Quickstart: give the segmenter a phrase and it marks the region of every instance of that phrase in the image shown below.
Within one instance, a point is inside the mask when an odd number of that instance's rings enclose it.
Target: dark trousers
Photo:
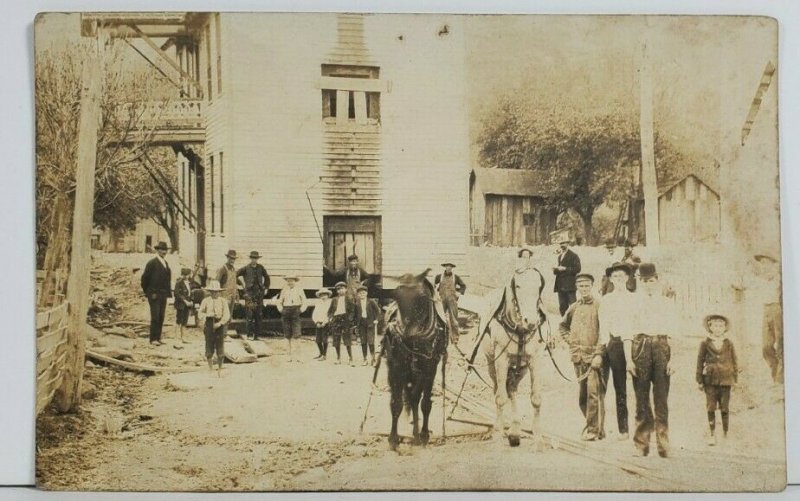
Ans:
[[[214,329],[213,325],[216,320],[213,318],[207,318],[204,328],[205,348],[205,355],[208,360],[216,353],[218,361],[222,361],[224,357],[224,348],[225,324],[216,329]]]
[[[632,379],[636,397],[636,429],[634,435],[634,442],[639,449],[647,453],[649,449],[651,433],[655,430],[657,446],[660,454],[667,453],[669,449],[668,428],[668,398],[670,382],[670,377],[665,370],[672,354],[666,336],[649,336],[640,334],[632,341],[632,358],[636,368],[636,376]],[[652,395],[652,407],[650,396],[652,388]]]
[[[246,321],[248,334],[256,340],[262,332],[262,305],[260,302],[247,299],[245,307],[246,311]]]
[[[605,376],[607,382],[609,375],[613,378],[613,384],[615,395],[616,412],[618,428],[620,434],[628,433],[627,384],[626,362],[624,353],[623,344],[620,338],[615,336],[611,336],[607,347],[605,364],[607,368]]]
[[[576,291],[558,291],[559,304],[559,308],[561,316],[563,317],[570,305],[576,301]]]
[[[158,294],[154,300],[152,295],[148,295],[148,300],[150,311],[150,315],[151,319],[150,324],[150,328],[149,341],[160,341],[165,317],[167,298]]]
[[[282,318],[283,330],[284,336],[288,339],[300,337],[301,333],[300,306],[287,306],[283,308]]]
[[[317,326],[315,339],[321,356],[325,356],[327,352],[328,342],[328,326]]]
[[[706,398],[706,404],[707,412],[713,413],[718,407],[721,412],[725,413],[729,412],[729,407],[731,388],[730,386],[714,385],[704,385],[704,391]]]

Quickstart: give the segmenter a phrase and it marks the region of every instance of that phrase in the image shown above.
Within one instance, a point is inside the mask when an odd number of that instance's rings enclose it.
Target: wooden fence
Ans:
[[[69,307],[68,302],[62,300],[61,304],[36,314],[37,354],[36,408],[37,414],[41,412],[51,401],[56,391],[61,385],[66,356],[68,315]]]
[[[57,269],[53,270],[37,270],[36,279],[36,303],[39,308],[49,308],[61,304],[65,299],[68,270],[62,269]]]

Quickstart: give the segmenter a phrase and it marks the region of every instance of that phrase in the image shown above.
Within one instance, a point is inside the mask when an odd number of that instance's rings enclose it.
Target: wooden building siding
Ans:
[[[487,194],[485,198],[485,220],[483,228],[485,243],[495,246],[545,245],[549,243],[549,234],[556,229],[557,211],[543,207],[540,199],[533,197],[514,196]]]
[[[680,243],[714,241],[718,238],[720,230],[720,202],[719,195],[711,190],[695,176],[689,175],[659,197],[659,232],[662,243]]]

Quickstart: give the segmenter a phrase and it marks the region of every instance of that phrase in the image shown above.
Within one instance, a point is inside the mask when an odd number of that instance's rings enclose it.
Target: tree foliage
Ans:
[[[168,201],[137,162],[138,156],[147,151],[159,160],[154,163],[168,178],[174,178],[174,160],[149,148],[151,132],[134,136],[149,102],[167,100],[169,90],[164,81],[154,70],[137,65],[126,59],[119,44],[111,44],[102,52],[103,80],[101,99],[102,120],[98,134],[94,217],[97,226],[119,232],[130,230],[142,218],[155,218],[167,208]],[[64,207],[56,201],[65,197],[68,208],[72,208],[74,195],[83,64],[91,50],[96,50],[94,43],[79,43],[51,48],[37,52],[35,74],[36,122],[36,196],[37,240],[40,244],[39,253],[43,253],[55,225],[54,206]],[[128,113],[119,112],[122,105],[127,107]]]
[[[519,98],[517,93],[510,93],[502,96],[483,118],[481,131],[478,137],[480,161],[485,167],[533,170],[540,174],[538,192],[547,206],[563,211],[572,210],[579,216],[583,224],[583,234],[590,243],[595,243],[592,218],[596,209],[605,202],[620,202],[636,194],[632,174],[634,165],[640,161],[641,155],[637,118],[616,107],[580,109],[549,105]],[[675,162],[679,156],[671,145],[656,138],[656,161]]]

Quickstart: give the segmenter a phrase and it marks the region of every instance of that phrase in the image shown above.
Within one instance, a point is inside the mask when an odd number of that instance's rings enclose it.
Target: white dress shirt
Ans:
[[[208,297],[204,298],[198,311],[198,316],[201,322],[205,322],[206,318],[213,318],[216,322],[224,324],[230,320],[230,313],[228,305],[228,301],[220,296],[215,299],[210,296]]]
[[[636,293],[632,293],[624,287],[620,288],[615,288],[613,292],[607,294],[600,299],[599,309],[598,313],[600,328],[600,339],[608,340],[611,335],[625,339],[632,339],[636,332],[634,332],[635,319],[637,315],[637,308]]]

